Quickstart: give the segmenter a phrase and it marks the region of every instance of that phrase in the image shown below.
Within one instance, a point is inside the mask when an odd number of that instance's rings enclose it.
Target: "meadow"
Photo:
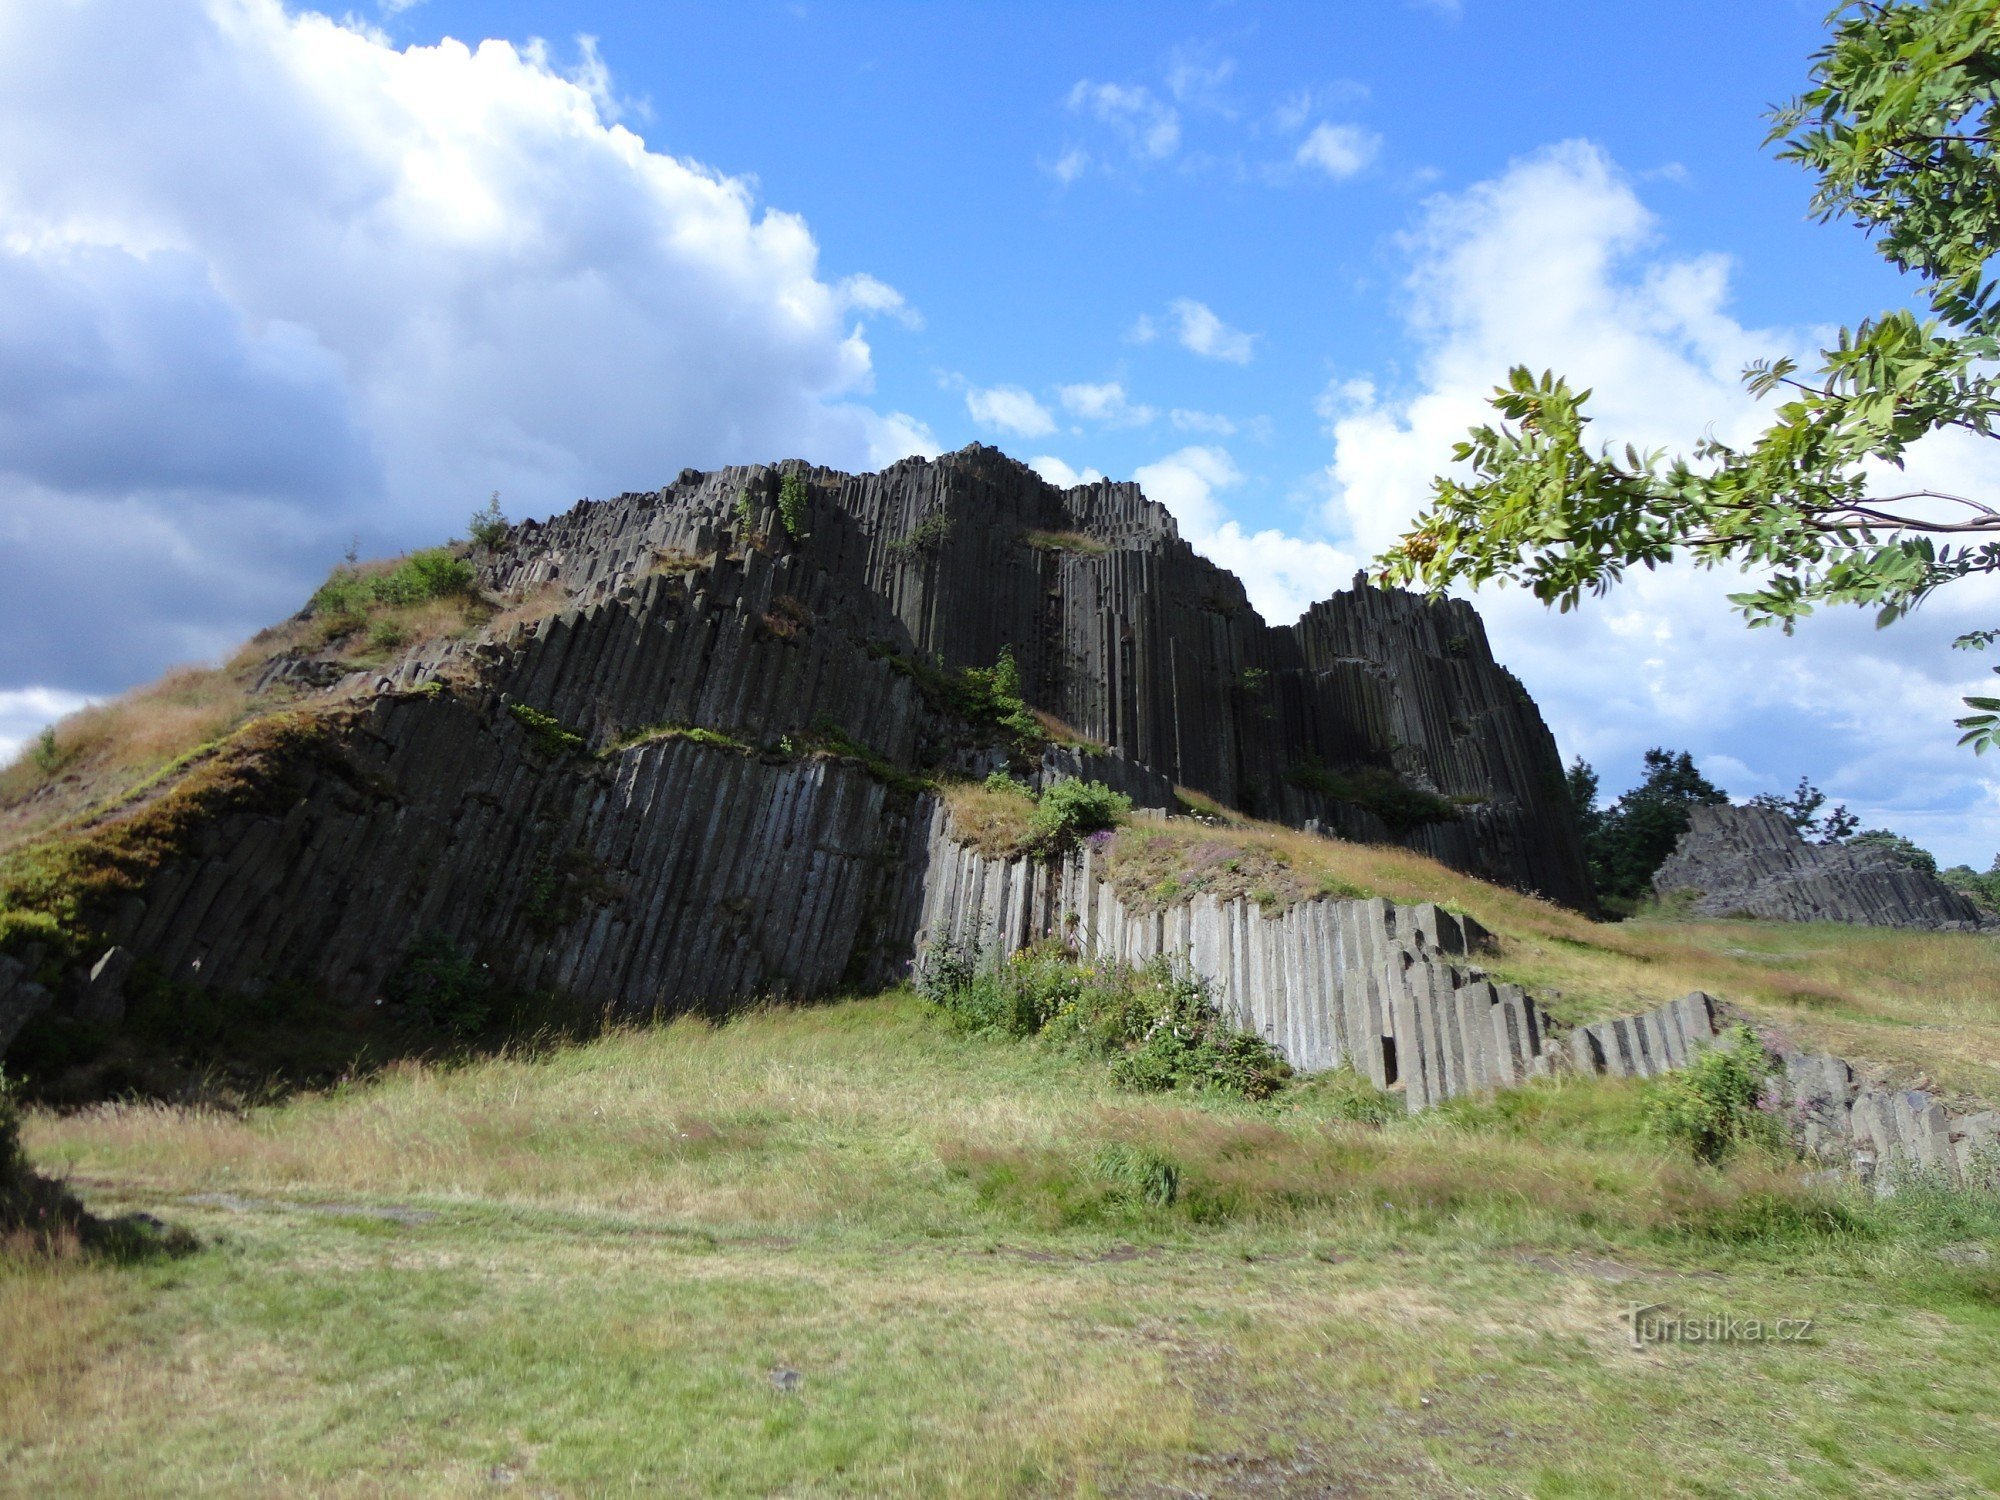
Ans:
[[[1338,1074],[1257,1102],[1121,1091],[1099,1063],[1043,1045],[966,1032],[909,993],[612,1032],[584,1044],[397,1066],[331,1090],[239,1112],[130,1103],[24,1116],[26,1151],[103,1213],[145,1211],[196,1233],[194,1253],[128,1260],[12,1249],[0,1263],[0,1492],[21,1494],[1410,1495],[1966,1495],[1999,1488],[2000,1201],[1923,1187],[1869,1201],[1752,1153],[1709,1168],[1647,1132],[1637,1082],[1571,1079],[1408,1118],[1382,1115]],[[1682,1318],[1812,1318],[1804,1340],[1633,1345],[1626,1314],[1636,1303]]]

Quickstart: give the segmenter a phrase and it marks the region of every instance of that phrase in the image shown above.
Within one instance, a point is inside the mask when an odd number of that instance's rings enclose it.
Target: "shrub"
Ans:
[[[475,546],[491,549],[497,547],[506,540],[511,530],[511,524],[500,508],[498,492],[494,490],[484,508],[474,512],[468,524],[468,536]]]
[[[1030,823],[1031,842],[1045,852],[1067,846],[1082,835],[1112,829],[1129,816],[1132,806],[1130,798],[1101,783],[1067,779],[1052,784],[1042,794]]]
[[[54,727],[50,725],[41,730],[30,750],[30,757],[34,767],[44,775],[52,775],[60,768],[63,758]]]
[[[431,933],[419,937],[412,945],[399,969],[387,984],[388,998],[407,1007],[414,1021],[456,1037],[468,1037],[483,1031],[493,1016],[494,984],[489,968],[461,951],[443,934]]]
[[[936,511],[920,520],[906,537],[889,543],[886,549],[893,555],[908,557],[933,553],[948,539],[953,527],[953,518],[948,512]]]
[[[1766,1099],[1766,1087],[1777,1068],[1747,1026],[1737,1026],[1715,1045],[1699,1053],[1685,1068],[1649,1081],[1645,1107],[1648,1126],[1657,1136],[1687,1147],[1698,1160],[1714,1164],[1745,1145],[1777,1148],[1783,1144],[1783,1132]]]
[[[809,487],[801,474],[787,472],[781,480],[778,496],[778,505],[780,520],[787,535],[796,541],[804,540],[810,535],[807,530],[810,496]]]
[[[1038,1036],[1063,1049],[1103,1059],[1120,1086],[1143,1092],[1184,1090],[1263,1100],[1278,1091],[1292,1075],[1281,1054],[1263,1039],[1240,1030],[1221,1009],[1207,980],[1161,958],[1141,967],[1119,964],[1084,966],[1058,946],[1040,945],[1016,952],[1002,965],[984,965],[964,944],[935,944],[920,960],[916,980],[919,991],[966,1029],[1023,1039]]]
[[[471,564],[446,547],[410,553],[388,570],[370,574],[348,565],[338,567],[314,595],[309,605],[311,612],[342,633],[358,628],[377,608],[409,606],[440,599],[469,596],[476,574]]]

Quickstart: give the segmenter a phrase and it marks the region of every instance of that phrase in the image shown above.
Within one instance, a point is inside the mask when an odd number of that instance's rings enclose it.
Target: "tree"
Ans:
[[[1993,440],[2000,411],[2000,298],[1985,269],[2000,237],[2000,110],[2000,7],[1987,0],[1859,0],[1830,14],[1831,41],[1813,57],[1808,91],[1772,112],[1768,144],[1817,175],[1814,215],[1858,224],[1890,263],[1917,279],[1930,316],[1897,308],[1842,330],[1809,379],[1790,358],[1757,362],[1745,374],[1753,395],[1783,395],[1767,429],[1744,449],[1707,438],[1687,457],[1596,447],[1586,440],[1588,395],[1558,376],[1516,367],[1490,403],[1502,421],[1475,429],[1452,453],[1472,477],[1435,480],[1430,506],[1378,564],[1386,582],[1517,582],[1564,611],[1615,584],[1632,565],[1654,568],[1676,557],[1763,573],[1758,586],[1730,597],[1751,624],[1787,630],[1822,604],[1873,608],[1879,626],[1896,621],[1949,582],[2000,571],[2000,510],[1989,500],[1896,483],[1912,443],[1949,428]],[[1968,697],[1961,741],[1980,752],[2000,744],[2000,697]],[[2000,641],[2000,629],[1963,635],[1957,645],[1976,650]]]
[[[1592,878],[1600,897],[1632,901],[1648,892],[1654,874],[1689,828],[1691,806],[1726,803],[1728,794],[1702,776],[1688,753],[1655,748],[1644,753],[1644,779],[1607,810],[1594,807],[1598,774],[1579,758],[1567,775],[1573,800],[1583,794],[1590,800],[1577,803]]]
[[[1848,838],[1858,826],[1859,820],[1843,803],[1822,814],[1820,810],[1826,804],[1826,794],[1802,776],[1794,793],[1784,797],[1768,793],[1758,794],[1749,799],[1750,805],[1764,807],[1780,812],[1803,837],[1817,837],[1822,844],[1837,844]]]
[[[490,549],[498,546],[505,541],[511,530],[511,524],[500,507],[499,493],[496,489],[490,496],[486,505],[473,513],[468,526],[468,538],[478,547]]]

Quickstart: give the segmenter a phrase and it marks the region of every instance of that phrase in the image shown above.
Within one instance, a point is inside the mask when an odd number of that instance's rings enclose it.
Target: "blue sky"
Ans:
[[[1823,0],[1662,6],[1426,0],[1336,4],[545,4],[425,0],[330,16],[268,0],[77,0],[0,19],[0,743],[83,700],[207,656],[292,608],[355,535],[372,552],[434,541],[496,487],[516,516],[659,481],[683,467],[801,455],[850,468],[990,440],[1057,477],[1093,471],[1140,480],[1276,619],[1333,590],[1397,531],[1509,362],[1550,364],[1599,389],[1603,436],[1654,444],[1754,430],[1736,371],[1907,295],[1854,230],[1809,222],[1806,177],[1761,150],[1763,107],[1795,90],[1821,33]],[[1648,744],[1684,746],[1739,796],[1810,777],[1864,814],[1982,869],[2000,847],[2000,787],[1950,741],[1957,696],[1982,689],[1983,663],[1946,649],[1956,631],[1993,623],[2000,596],[1965,593],[1882,635],[1856,617],[1816,620],[1794,640],[1746,633],[1720,600],[1733,581],[1672,570],[1561,618],[1511,594],[1479,596],[1498,648],[1540,699],[1561,743],[1625,786]],[[1925,456],[1951,482],[2000,488],[2000,469],[1969,449]]]

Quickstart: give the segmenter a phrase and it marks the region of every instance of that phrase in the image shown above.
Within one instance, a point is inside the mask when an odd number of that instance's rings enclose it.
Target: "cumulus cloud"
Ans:
[[[1060,488],[1066,489],[1099,481],[1105,477],[1101,471],[1088,467],[1078,470],[1059,457],[1051,455],[1041,455],[1028,460],[1028,466],[1046,480]]]
[[[1055,431],[1057,425],[1053,416],[1030,392],[1019,387],[1002,385],[988,388],[970,387],[965,392],[966,407],[973,420],[988,429],[1025,437],[1045,436]]]
[[[1312,603],[1346,585],[1358,567],[1354,554],[1328,543],[1302,539],[1273,528],[1248,533],[1230,512],[1223,493],[1243,485],[1245,477],[1227,450],[1214,445],[1192,445],[1139,468],[1133,475],[1147,496],[1172,512],[1184,538],[1204,555],[1241,577],[1254,607],[1273,623],[1290,623]]]
[[[1386,392],[1363,376],[1340,379],[1321,400],[1333,439],[1326,523],[1369,556],[1398,537],[1467,427],[1490,416],[1485,399],[1513,363],[1559,370],[1593,391],[1598,436],[1607,441],[1686,449],[1706,430],[1741,442],[1764,420],[1738,380],[1742,365],[1756,356],[1811,350],[1810,332],[1746,328],[1729,308],[1729,265],[1721,256],[1669,254],[1633,184],[1598,147],[1574,141],[1524,158],[1495,180],[1432,202],[1404,246],[1412,262],[1407,317],[1421,357],[1409,387]],[[1878,633],[1866,617],[1843,611],[1809,620],[1796,637],[1747,631],[1724,599],[1740,578],[1677,567],[1634,577],[1606,599],[1559,616],[1515,590],[1484,591],[1476,598],[1502,657],[1524,675],[1565,747],[1598,762],[1613,784],[1631,776],[1646,745],[1666,742],[1751,774],[1725,782],[1735,794],[1786,789],[1803,772],[1871,820],[1899,828],[1950,858],[1983,863],[2000,844],[2000,787],[1954,745],[1950,721],[1962,692],[1979,690],[1980,663],[1947,648],[1952,635],[1993,619],[2000,588],[1956,586],[1909,622]],[[1922,445],[1911,470],[1990,491],[2000,487],[2000,469],[1956,435]]]
[[[1124,143],[1131,156],[1140,161],[1156,162],[1173,156],[1181,143],[1180,113],[1143,85],[1091,82],[1085,79],[1074,85],[1066,101],[1071,112],[1092,118],[1104,125]]]
[[[1151,406],[1132,402],[1123,384],[1114,382],[1072,384],[1059,387],[1057,394],[1064,409],[1072,415],[1112,427],[1134,427],[1147,425],[1156,419],[1157,412]]]
[[[1299,145],[1294,158],[1296,165],[1317,169],[1336,181],[1357,175],[1376,159],[1382,144],[1380,136],[1359,126],[1321,122],[1311,131]]]
[[[354,532],[374,551],[445,536],[492,489],[515,514],[545,512],[581,496],[660,482],[678,469],[792,453],[853,467],[937,447],[920,422],[868,408],[872,356],[860,319],[919,322],[896,290],[865,274],[827,279],[804,221],[758,204],[748,183],[654,149],[622,125],[608,67],[591,43],[564,69],[543,48],[494,42],[395,49],[375,31],[263,0],[197,0],[153,7],[78,0],[0,12],[0,685],[101,692],[150,674],[177,657],[208,655],[294,606]]]
[[[1232,328],[1202,302],[1184,297],[1175,300],[1168,309],[1175,322],[1177,339],[1183,347],[1201,356],[1239,364],[1248,364],[1253,358],[1255,335]],[[1152,336],[1150,320],[1142,320],[1132,336],[1142,342]],[[1143,328],[1147,331],[1142,338],[1138,328]]]

